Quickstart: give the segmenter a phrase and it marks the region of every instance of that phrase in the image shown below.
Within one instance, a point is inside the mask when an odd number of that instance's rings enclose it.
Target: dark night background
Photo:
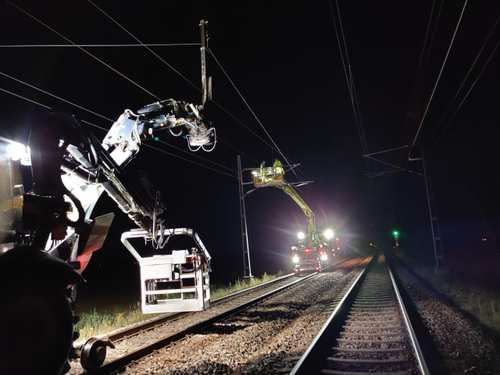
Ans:
[[[161,2],[102,1],[98,3],[130,31],[149,43],[199,42],[198,22],[202,18],[209,20],[210,45],[290,161],[301,163],[299,178],[316,181],[302,190],[318,217],[319,226],[333,226],[342,236],[347,249],[363,248],[370,239],[388,245],[391,227],[401,228],[404,250],[426,260],[432,253],[423,179],[403,172],[370,179],[365,174],[386,168],[364,162],[343,72],[328,0],[285,2],[198,2],[174,0]],[[500,11],[496,2],[470,2],[424,125],[423,141],[431,175],[447,259],[466,259],[496,252],[496,236],[500,236],[497,167],[499,58],[495,57],[455,118],[444,131],[439,121]],[[438,72],[463,2],[446,1],[442,7],[432,46],[418,75],[417,69],[432,1],[405,2],[341,1],[343,22],[370,152],[410,143]],[[169,225],[196,228],[213,257],[214,280],[222,283],[240,275],[242,268],[237,180],[143,148],[133,166],[146,170],[161,190],[168,209]],[[117,118],[125,108],[136,109],[156,100],[76,49],[1,49],[0,70],[110,117]],[[263,190],[248,196],[247,206],[252,258],[256,274],[288,269],[287,247],[295,240],[295,232],[306,225],[302,214],[287,196],[275,190]],[[79,43],[131,43],[135,42],[85,1],[18,2],[60,32]],[[199,101],[199,94],[144,49],[109,49],[93,49],[94,53],[159,96]],[[256,166],[261,160],[270,161],[278,155],[217,108],[209,108],[209,115],[222,141],[213,153],[201,155],[236,169],[236,149],[242,152],[244,167]],[[132,226],[124,215],[119,214],[105,248],[97,255],[86,273],[90,288],[112,288],[137,281],[137,269],[118,239],[120,232]],[[61,39],[4,2],[0,6],[0,40],[2,44],[43,43],[65,43]],[[0,92],[0,128],[3,134],[22,140],[35,106]],[[213,61],[208,62],[214,81],[214,97],[261,137],[265,136]],[[158,53],[198,85],[199,79],[199,51],[197,47],[157,48]],[[0,86],[109,128],[111,124],[0,76]],[[385,155],[384,160],[406,166],[406,151]],[[116,210],[106,198],[102,200],[97,211]],[[499,39],[500,31],[496,31],[486,49],[487,55]],[[163,140],[184,148],[184,141],[164,135]],[[408,166],[421,171],[418,161]]]

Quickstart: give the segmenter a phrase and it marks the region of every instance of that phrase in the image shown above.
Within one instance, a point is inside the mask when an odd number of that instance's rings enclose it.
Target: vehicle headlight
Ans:
[[[332,229],[328,228],[323,231],[323,235],[326,240],[329,241],[335,236],[335,232]]]
[[[297,256],[296,254],[292,256],[292,262],[295,264],[299,263],[300,259],[298,255]]]

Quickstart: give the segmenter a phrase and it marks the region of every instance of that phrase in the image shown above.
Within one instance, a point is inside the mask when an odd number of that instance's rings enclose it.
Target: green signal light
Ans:
[[[401,233],[397,230],[393,230],[392,232],[392,236],[397,239],[398,237],[399,239],[400,234]]]

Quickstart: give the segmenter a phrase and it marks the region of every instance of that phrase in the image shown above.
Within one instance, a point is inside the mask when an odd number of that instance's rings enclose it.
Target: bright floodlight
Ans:
[[[292,262],[295,264],[299,263],[300,260],[298,255],[296,254],[292,256]]]
[[[304,240],[305,238],[305,233],[301,231],[300,230],[297,234],[297,238],[300,240]]]
[[[31,165],[30,148],[22,144],[17,142],[12,141],[7,145],[7,149],[6,149],[8,157],[13,161],[20,161],[22,165],[26,165],[27,166]]]
[[[328,228],[323,231],[323,235],[325,238],[325,239],[329,241],[330,240],[334,238],[335,234],[333,230],[329,228]]]

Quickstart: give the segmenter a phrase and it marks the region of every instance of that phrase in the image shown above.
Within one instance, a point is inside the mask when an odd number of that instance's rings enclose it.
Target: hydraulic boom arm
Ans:
[[[270,187],[274,187],[280,189],[288,195],[299,207],[303,212],[307,220],[307,229],[306,246],[318,246],[319,240],[313,211],[291,184],[287,182],[284,178],[285,171],[280,161],[276,159],[272,167],[265,167],[265,163],[263,162],[258,169],[254,169],[252,172],[253,181],[255,188]]]

